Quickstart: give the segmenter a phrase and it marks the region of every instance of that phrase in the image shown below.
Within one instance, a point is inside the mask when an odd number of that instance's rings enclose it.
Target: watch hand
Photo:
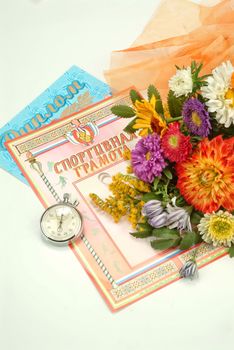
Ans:
[[[63,213],[60,218],[59,226],[58,227],[57,231],[60,232],[62,231],[63,215],[64,217]]]
[[[60,220],[60,225],[62,225],[64,215],[62,213]]]

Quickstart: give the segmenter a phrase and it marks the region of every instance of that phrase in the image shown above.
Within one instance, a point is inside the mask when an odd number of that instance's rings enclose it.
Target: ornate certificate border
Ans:
[[[110,247],[121,264],[124,274],[119,276],[114,273],[116,281],[115,285],[110,283],[103,272],[98,266],[82,241],[76,242],[70,245],[70,247],[84,267],[91,279],[92,279],[112,311],[118,310],[140,299],[149,294],[166,286],[179,279],[179,271],[181,267],[190,257],[194,249],[197,248],[197,260],[199,268],[203,267],[226,254],[226,249],[222,248],[214,248],[203,243],[187,251],[172,250],[159,254],[156,260],[147,261],[138,266],[132,267],[128,265],[120,251],[116,246],[114,241],[104,235],[104,230],[101,238],[106,240],[106,244]],[[129,98],[127,97],[129,90],[117,95],[78,113],[73,114],[38,130],[7,143],[7,148],[44,206],[47,207],[53,203],[53,197],[48,193],[48,189],[34,175],[30,169],[25,157],[26,152],[33,152],[39,157],[59,146],[61,151],[67,141],[63,137],[65,133],[72,131],[72,120],[77,119],[84,124],[91,121],[101,125],[107,125],[103,121],[110,117],[109,124],[115,122],[118,118],[112,116],[110,109],[113,104],[120,103],[129,103]],[[103,259],[108,267],[113,273],[113,267],[110,260],[111,256],[105,257],[100,254],[100,258]],[[97,242],[93,241],[96,251],[101,251]],[[86,210],[88,210],[88,203],[84,203]],[[101,225],[97,218],[96,225]],[[88,236],[92,241],[92,235]],[[76,182],[72,182],[74,187]]]

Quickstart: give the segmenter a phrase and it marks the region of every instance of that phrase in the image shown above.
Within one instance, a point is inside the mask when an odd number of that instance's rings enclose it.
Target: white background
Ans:
[[[39,236],[38,221],[42,211],[42,207],[32,191],[13,177],[0,170],[1,220],[0,235],[0,350],[83,350],[132,349],[141,350],[166,349],[213,350],[233,349],[234,319],[234,286],[233,277],[234,261],[226,257],[201,270],[199,280],[195,282],[180,281],[146,298],[115,314],[111,313],[73,254],[69,249],[56,249],[43,244]],[[23,0],[0,0],[0,122],[2,126],[73,64],[77,64],[101,79],[103,70],[107,68],[111,51],[129,46],[139,33],[153,12],[158,2],[154,0]]]

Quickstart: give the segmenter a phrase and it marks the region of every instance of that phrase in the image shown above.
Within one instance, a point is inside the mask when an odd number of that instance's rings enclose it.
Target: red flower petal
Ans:
[[[168,129],[167,131],[162,138],[162,147],[165,157],[169,159],[172,162],[180,162],[184,161],[188,157],[191,152],[192,148],[192,146],[190,142],[190,136],[186,136],[182,133],[180,131],[178,122],[175,122],[170,124]]]

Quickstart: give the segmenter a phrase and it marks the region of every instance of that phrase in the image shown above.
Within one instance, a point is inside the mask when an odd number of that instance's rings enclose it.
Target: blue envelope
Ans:
[[[25,183],[27,182],[8,152],[4,144],[8,140],[37,129],[44,125],[51,123],[54,120],[76,112],[94,103],[98,102],[111,95],[109,86],[78,67],[73,66],[66,72],[39,96],[14,117],[13,119],[0,129],[0,167],[7,171]]]

